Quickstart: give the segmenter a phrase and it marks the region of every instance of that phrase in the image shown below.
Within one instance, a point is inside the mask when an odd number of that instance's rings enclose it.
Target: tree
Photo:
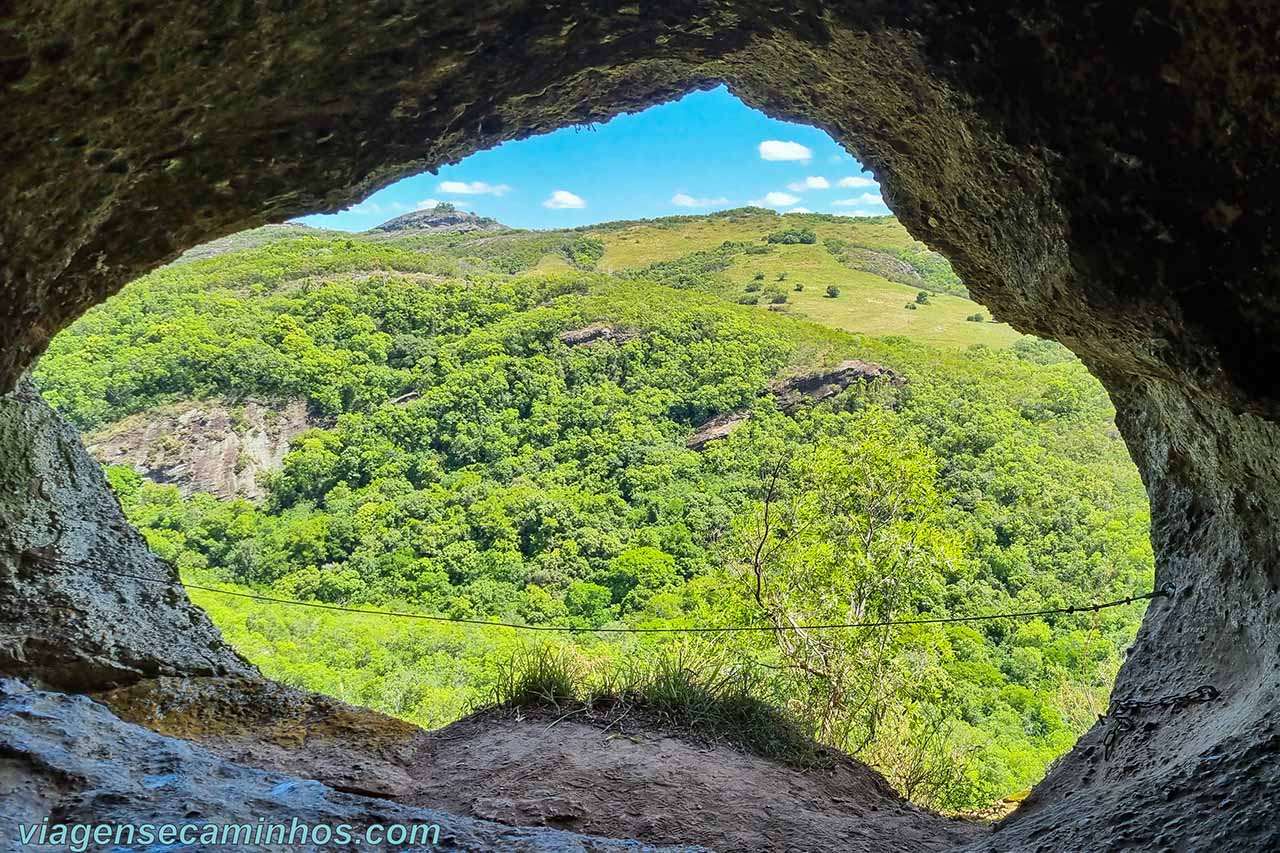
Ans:
[[[818,624],[890,621],[932,604],[941,585],[941,570],[959,547],[943,526],[942,508],[936,486],[937,464],[931,454],[900,438],[903,425],[882,409],[814,419],[818,438],[812,451],[767,462],[761,473],[760,499],[739,523],[733,567],[752,610],[776,631],[772,636],[784,667],[796,674],[803,685],[822,740],[855,752],[872,739],[886,702],[910,680],[894,657],[894,633],[876,628],[822,631],[804,627]]]
[[[930,295],[928,291],[922,290],[917,293],[915,300],[917,304],[923,305],[930,304]]]
[[[839,296],[840,292],[839,288],[834,285],[828,285],[825,290],[825,296],[828,298],[835,298]]]
[[[767,243],[786,245],[805,244],[816,244],[816,234],[812,229],[804,228],[789,228],[769,233],[766,238]]]

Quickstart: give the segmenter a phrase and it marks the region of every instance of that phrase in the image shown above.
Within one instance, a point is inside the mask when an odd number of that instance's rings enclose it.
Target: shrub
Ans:
[[[777,274],[776,279],[778,281],[784,281],[788,279],[788,274],[785,270]]]
[[[834,285],[827,285],[825,292],[825,296],[828,298],[835,298],[839,296],[840,291],[838,287]]]
[[[753,281],[763,281],[765,277],[764,271],[757,271],[753,277]]]
[[[761,291],[761,284],[758,282],[753,280],[745,285],[745,291],[749,293]]]
[[[911,303],[907,303],[904,307],[908,310],[918,310],[917,304],[913,302]]]
[[[929,304],[930,303],[930,295],[928,291],[921,290],[917,294],[915,302],[922,305]]]
[[[985,322],[985,317],[982,313],[978,312],[967,316],[966,321],[980,323]]]
[[[771,295],[770,300],[771,304],[780,304],[788,302],[788,294],[784,292],[778,292]]]
[[[749,305],[757,305],[759,302],[759,296],[754,294],[749,294],[741,297],[737,300],[738,304]]]
[[[796,283],[792,289],[796,292],[802,292],[804,289],[804,285],[801,283]]]
[[[811,229],[803,228],[790,228],[773,232],[767,235],[766,239],[768,243],[785,245],[804,244],[813,244],[817,242],[816,234]]]

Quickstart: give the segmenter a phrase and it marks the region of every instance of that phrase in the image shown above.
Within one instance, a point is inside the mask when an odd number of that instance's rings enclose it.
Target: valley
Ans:
[[[1057,608],[1146,592],[1153,582],[1146,499],[1103,389],[1065,349],[992,321],[945,264],[889,217],[855,218],[751,209],[551,231],[516,231],[453,209],[358,235],[283,225],[223,238],[135,282],[56,338],[34,375],[48,402],[99,443],[113,488],[152,548],[194,584],[322,603],[564,628],[533,642],[508,629],[297,609],[192,590],[227,638],[269,677],[435,729],[481,708],[618,693],[625,673],[663,671],[721,703],[759,702],[822,743],[854,754],[921,806],[975,814],[1028,787],[1096,720],[1144,609],[1141,603],[1090,614],[831,633],[801,646],[769,634],[600,634],[601,629],[881,620]],[[851,362],[867,365],[866,377],[785,406],[770,385],[805,382]],[[216,435],[189,442],[178,425],[191,412],[218,413]],[[723,697],[702,680],[718,671],[746,681],[745,692]],[[190,474],[201,454],[221,456],[219,487]],[[261,445],[248,480],[225,483],[245,447]],[[734,430],[694,443],[699,427],[729,415],[744,417]],[[736,722],[713,732],[749,752],[760,750]],[[288,453],[263,443],[284,422]],[[786,520],[782,530],[760,526],[769,513]]]

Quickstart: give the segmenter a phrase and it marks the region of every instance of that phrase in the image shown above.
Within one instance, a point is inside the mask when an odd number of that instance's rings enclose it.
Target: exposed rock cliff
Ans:
[[[104,464],[128,464],[153,481],[177,484],[184,495],[203,490],[224,499],[239,498],[255,500],[264,496],[263,475],[280,469],[291,440],[316,424],[308,415],[306,401],[298,400],[282,406],[250,402],[239,404],[215,401],[172,406],[135,415],[85,436],[84,440],[90,452]]]
[[[890,369],[852,358],[832,368],[795,376],[783,377],[771,383],[764,393],[773,395],[780,409],[788,415],[805,403],[818,403],[834,397],[855,383],[872,381],[883,378],[892,385],[900,387],[907,381]],[[740,410],[719,414],[698,427],[686,441],[688,449],[701,450],[710,442],[726,438],[751,416],[748,411]]]

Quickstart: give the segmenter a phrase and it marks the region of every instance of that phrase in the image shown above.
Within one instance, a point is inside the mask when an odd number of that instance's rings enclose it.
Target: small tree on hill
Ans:
[[[917,294],[915,302],[921,305],[925,305],[930,303],[930,295],[928,291],[921,290]]]

